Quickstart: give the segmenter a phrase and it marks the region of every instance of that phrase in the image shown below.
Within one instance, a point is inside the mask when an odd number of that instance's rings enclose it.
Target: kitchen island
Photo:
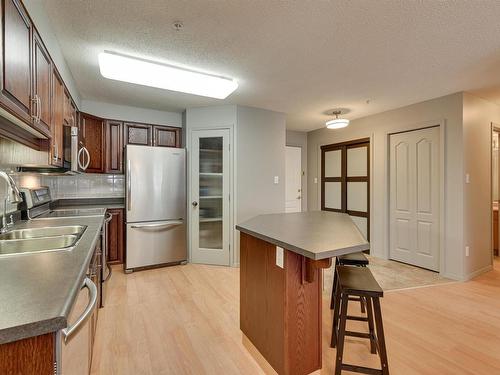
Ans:
[[[369,244],[365,239],[347,214],[322,211],[261,215],[235,226],[240,232],[240,329],[278,374],[308,374],[321,368],[322,306],[322,269],[330,267],[332,257],[369,249]]]

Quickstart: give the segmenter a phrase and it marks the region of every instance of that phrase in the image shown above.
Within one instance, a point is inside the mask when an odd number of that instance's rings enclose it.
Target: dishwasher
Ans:
[[[93,341],[94,341],[98,310],[100,291],[100,283],[101,253],[99,244],[94,253],[88,270],[83,282],[79,293],[68,318],[68,327],[58,331],[56,339],[56,375],[89,375],[91,367]]]

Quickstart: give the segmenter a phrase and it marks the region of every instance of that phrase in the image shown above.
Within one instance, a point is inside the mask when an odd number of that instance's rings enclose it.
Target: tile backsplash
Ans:
[[[124,191],[125,175],[87,174],[60,176],[28,174],[19,174],[13,176],[18,186],[23,187],[49,186],[53,199],[72,198],[93,198],[116,197],[124,197]]]

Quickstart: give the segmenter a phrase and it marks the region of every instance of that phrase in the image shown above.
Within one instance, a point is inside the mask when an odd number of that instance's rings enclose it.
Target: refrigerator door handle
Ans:
[[[128,159],[127,162],[127,206],[127,210],[130,211],[131,207],[131,163],[130,159]]]
[[[183,220],[171,220],[163,222],[152,224],[135,224],[130,227],[136,229],[144,228],[148,229],[169,227],[170,226],[178,226],[184,224]]]

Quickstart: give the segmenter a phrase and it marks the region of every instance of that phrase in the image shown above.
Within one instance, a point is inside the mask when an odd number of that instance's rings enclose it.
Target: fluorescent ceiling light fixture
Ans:
[[[149,61],[122,55],[106,51],[99,54],[99,63],[101,75],[106,78],[126,82],[180,92],[214,98],[220,99],[224,99],[237,89],[238,85],[236,80],[214,75],[198,72],[179,67]]]
[[[336,111],[332,114],[336,116],[336,118],[328,121],[325,124],[328,129],[338,129],[343,128],[348,126],[350,121],[347,119],[338,117],[341,113],[341,111]]]

